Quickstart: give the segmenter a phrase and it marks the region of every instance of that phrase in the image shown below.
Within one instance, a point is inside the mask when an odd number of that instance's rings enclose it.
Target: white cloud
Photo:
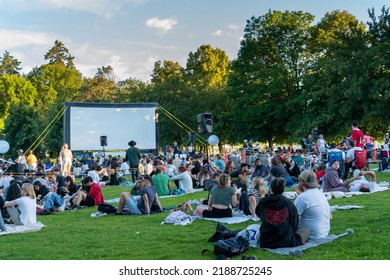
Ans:
[[[0,29],[0,49],[8,49],[27,46],[31,45],[35,45],[46,46],[54,43],[55,39],[55,36],[47,33],[16,30]]]
[[[217,30],[215,31],[210,35],[215,36],[223,36],[223,34],[222,30]]]
[[[86,77],[93,77],[97,72],[97,68],[110,65],[113,68],[115,77],[117,81],[123,80],[131,77],[143,80],[149,80],[155,63],[159,58],[146,51],[128,50],[113,50],[93,48],[89,42],[80,46],[70,46],[74,49],[75,63],[76,68]]]
[[[146,24],[148,27],[160,29],[165,32],[166,32],[172,29],[178,22],[174,19],[172,18],[160,19],[157,17],[153,17],[155,18],[151,18],[146,21]]]
[[[241,28],[239,26],[234,24],[231,24],[227,27],[230,29],[234,30],[238,30]]]

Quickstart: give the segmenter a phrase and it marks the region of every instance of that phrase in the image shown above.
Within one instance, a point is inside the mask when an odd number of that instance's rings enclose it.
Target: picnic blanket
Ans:
[[[175,211],[171,213],[160,223],[163,224],[168,224],[179,225],[184,226],[192,223],[194,220],[202,218],[199,216],[195,216],[189,215],[181,211]]]
[[[5,226],[7,230],[8,231],[0,231],[0,235],[4,235],[16,233],[32,232],[41,230],[42,228],[47,227],[39,221],[36,222],[36,223],[28,225],[20,225],[16,226],[12,224],[6,224]]]
[[[324,193],[324,194],[328,200],[335,198],[351,197],[353,196],[371,194],[377,192],[379,192],[389,190],[389,182],[381,182],[377,184],[376,183],[375,190],[372,192],[343,192],[339,191],[329,192]],[[288,198],[292,200],[296,199],[298,193],[294,192],[284,192],[283,195]]]
[[[332,212],[333,212],[337,210],[346,210],[357,209],[364,208],[364,206],[348,205],[343,206],[333,205],[334,206],[330,206],[331,213]]]
[[[243,222],[251,220],[252,216],[250,215],[245,215],[244,213],[240,212],[233,212],[233,216],[232,217],[222,218],[205,218],[203,219],[208,220],[216,222],[224,223],[228,224],[232,224],[243,223]]]
[[[260,230],[260,225],[256,224],[248,226],[246,230],[250,232],[250,247],[255,248],[263,249],[268,251],[272,253],[284,255],[300,256],[304,253],[302,251],[324,244],[329,243],[341,237],[343,237],[353,233],[353,229],[347,229],[344,233],[337,235],[331,234],[326,237],[308,241],[306,244],[294,247],[289,247],[273,249],[259,247],[257,242],[260,236],[259,228]]]

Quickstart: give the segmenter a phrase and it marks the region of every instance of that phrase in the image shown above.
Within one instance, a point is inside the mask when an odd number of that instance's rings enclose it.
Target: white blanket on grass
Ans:
[[[331,213],[332,212],[333,212],[337,210],[346,210],[357,209],[364,208],[364,206],[348,205],[342,206],[336,205],[332,205],[334,206],[330,206]]]
[[[376,185],[375,190],[372,192],[343,192],[339,191],[329,192],[324,193],[324,194],[328,200],[334,198],[353,197],[351,196],[370,194],[377,192],[379,192],[389,190],[389,183],[387,182],[380,182],[380,183]],[[284,192],[283,195],[288,198],[292,200],[296,199],[298,193],[294,192]]]
[[[16,233],[32,232],[41,230],[42,228],[47,227],[39,221],[36,222],[36,223],[28,225],[18,225],[18,226],[7,224],[5,225],[7,230],[8,231],[0,231],[0,235],[4,235]]]
[[[208,220],[216,222],[224,223],[229,224],[233,224],[242,223],[246,221],[251,220],[252,216],[250,215],[245,215],[244,213],[240,212],[233,212],[233,216],[232,217],[222,218],[204,218],[204,220]]]

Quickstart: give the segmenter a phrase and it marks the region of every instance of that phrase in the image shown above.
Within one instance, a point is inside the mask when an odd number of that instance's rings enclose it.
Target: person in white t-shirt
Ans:
[[[326,237],[329,233],[330,229],[330,224],[331,214],[329,204],[322,191],[318,190],[318,183],[314,172],[310,170],[304,170],[299,177],[299,184],[297,188],[298,196],[294,203],[297,209],[299,216],[299,228],[305,226],[311,229],[311,233],[308,240],[313,240]]]
[[[351,181],[351,182],[348,187],[349,187],[349,192],[372,192],[375,190],[376,182],[376,175],[374,171],[355,170],[354,173],[354,178],[356,178],[356,180]],[[369,182],[364,176],[369,176],[370,180]]]
[[[27,225],[36,223],[36,198],[34,190],[33,185],[29,183],[23,183],[21,190],[21,197],[11,201],[6,201],[4,205],[7,209],[8,213],[9,213],[12,220],[15,225]],[[16,210],[15,206],[19,206]]]

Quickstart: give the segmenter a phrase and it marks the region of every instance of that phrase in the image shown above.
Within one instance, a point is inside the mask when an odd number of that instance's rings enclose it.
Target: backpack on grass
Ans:
[[[240,230],[236,231],[232,231],[227,228],[218,222],[216,229],[216,231],[213,236],[209,238],[208,242],[214,242],[214,247],[213,251],[215,255],[217,255],[219,259],[221,256],[230,257],[238,255],[244,252],[249,248],[250,244],[250,235],[249,231],[245,230],[241,231]],[[211,250],[205,249],[202,252],[202,256],[206,252]]]
[[[109,214],[111,213],[115,213],[117,210],[117,208],[112,205],[105,203],[100,203],[98,206],[98,211],[101,212]]]
[[[218,256],[223,255],[229,257],[235,256],[240,254],[244,252],[248,249],[250,244],[249,240],[241,236],[237,236],[229,239],[220,240],[214,243],[214,254]]]

